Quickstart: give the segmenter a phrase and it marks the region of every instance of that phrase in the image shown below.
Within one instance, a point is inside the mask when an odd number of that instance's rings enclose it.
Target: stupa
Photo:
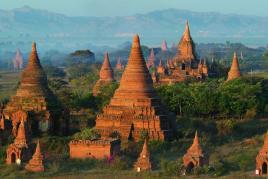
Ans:
[[[204,152],[199,142],[198,136],[198,132],[196,131],[194,140],[192,146],[188,149],[186,154],[183,157],[183,161],[184,167],[185,167],[187,172],[190,172],[193,168],[197,167],[201,167],[209,163],[209,158],[207,154],[207,153]]]
[[[33,172],[43,172],[45,170],[44,167],[44,157],[41,151],[39,139],[38,141],[34,155],[33,154],[32,158],[25,167],[26,170]]]
[[[150,54],[150,55],[147,62],[147,67],[148,69],[155,66],[155,56],[153,48],[152,47]]]
[[[12,164],[15,163],[19,165],[23,162],[24,162],[30,159],[31,153],[31,148],[29,144],[29,136],[27,131],[27,127],[25,127],[25,121],[21,121],[19,127],[17,135],[13,143],[9,145],[6,151],[7,155],[6,163],[8,164]]]
[[[267,169],[268,165],[268,132],[267,132],[264,139],[264,144],[262,148],[260,150],[256,158],[256,175],[262,175],[267,176],[268,174],[268,167]]]
[[[162,52],[164,52],[168,51],[167,43],[165,39],[162,43],[161,48]]]
[[[137,140],[143,130],[147,131],[150,139],[161,140],[169,139],[173,137],[173,130],[175,118],[166,109],[161,103],[161,101],[153,87],[153,82],[145,62],[141,49],[139,36],[135,34],[128,63],[121,79],[119,88],[115,92],[113,97],[108,105],[104,107],[102,114],[97,115],[96,124],[96,129],[100,132],[102,136],[109,136],[117,132],[123,139],[132,139]]]
[[[116,70],[121,71],[125,68],[124,67],[121,61],[121,58],[119,58],[116,65]]]
[[[151,168],[150,153],[148,147],[148,139],[145,139],[143,147],[139,157],[137,161],[134,166],[134,169],[138,172],[151,170],[152,166]]]
[[[162,59],[160,59],[159,64],[157,68],[157,73],[160,74],[165,74],[165,68],[163,64],[162,63]]]
[[[55,120],[58,116],[62,109],[58,104],[54,96],[48,87],[47,77],[40,63],[36,48],[36,43],[32,43],[32,51],[29,57],[28,65],[23,71],[21,75],[21,79],[20,84],[15,95],[11,98],[9,102],[6,106],[3,112],[5,117],[5,119],[12,120],[12,114],[18,111],[18,110],[22,110],[30,113],[31,115],[30,121],[31,126],[35,126],[36,130],[46,132],[44,131],[52,130],[56,121]]]
[[[100,90],[101,87],[109,84],[114,81],[114,77],[113,70],[110,63],[109,58],[109,57],[108,53],[105,53],[104,59],[99,75],[100,78],[99,79],[96,83],[94,87],[93,88],[93,95],[96,96],[99,94]]]
[[[231,67],[228,73],[228,76],[227,81],[228,81],[241,77],[241,73],[240,72],[238,58],[236,53],[234,53],[234,54]]]
[[[185,27],[185,30],[177,47],[176,54],[174,58],[172,60],[168,59],[167,64],[167,70],[166,68],[167,73],[164,75],[159,75],[159,79],[156,83],[163,84],[178,83],[192,78],[196,79],[201,80],[205,79],[208,75],[208,68],[207,66],[203,61],[201,65],[198,65],[198,61],[197,56],[195,50],[195,45],[190,33],[190,30],[188,20]]]
[[[15,70],[19,70],[23,68],[23,58],[21,53],[19,49],[17,49],[16,54],[13,60],[13,66]]]

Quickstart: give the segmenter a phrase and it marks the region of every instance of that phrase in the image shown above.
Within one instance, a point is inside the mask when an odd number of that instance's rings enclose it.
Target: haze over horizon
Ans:
[[[197,0],[187,0],[187,2],[182,0],[169,0],[168,2],[165,0],[128,0],[126,3],[126,0],[112,0],[112,4],[110,0],[68,0],[68,2],[65,0],[57,0],[56,4],[54,0],[26,0],[0,0],[0,9],[9,10],[16,8],[20,8],[24,6],[29,6],[35,8],[42,9],[71,16],[99,16],[97,17],[106,16],[124,16],[133,15],[139,13],[147,13],[151,11],[160,10],[171,8],[182,9],[201,12],[216,12],[228,14],[228,13],[246,15],[264,16],[268,16],[268,12],[264,7],[268,7],[268,0],[236,0],[235,2],[232,0],[217,1],[213,0],[203,0],[198,2]],[[104,6],[107,4],[109,6]]]

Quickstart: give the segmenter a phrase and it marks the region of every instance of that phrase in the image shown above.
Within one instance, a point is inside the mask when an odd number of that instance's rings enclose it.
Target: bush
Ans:
[[[93,140],[98,139],[102,136],[94,129],[90,128],[85,128],[85,129],[78,133],[74,134],[73,138],[77,140]]]
[[[162,158],[160,162],[161,170],[164,174],[165,175],[171,176],[175,176],[179,175],[181,167],[181,166],[178,161],[170,161],[163,159]]]

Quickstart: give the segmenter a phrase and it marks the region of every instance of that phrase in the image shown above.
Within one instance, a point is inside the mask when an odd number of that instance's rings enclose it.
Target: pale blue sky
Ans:
[[[184,9],[196,11],[215,12],[229,13],[246,14],[262,16],[268,16],[268,0],[0,0],[0,9],[11,9],[21,7],[24,5],[28,5],[34,8],[45,9],[56,12],[61,13],[72,16],[115,16],[130,15],[138,13],[143,13],[151,11],[156,10],[171,8]]]

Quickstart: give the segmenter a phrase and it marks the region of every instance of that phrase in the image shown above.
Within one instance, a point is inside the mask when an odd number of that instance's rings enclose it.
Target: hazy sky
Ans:
[[[0,9],[11,9],[21,7],[25,5],[28,5],[34,8],[45,9],[56,12],[61,13],[72,16],[105,16],[130,15],[138,13],[143,13],[155,10],[170,8],[186,9],[196,11],[210,11],[226,13],[249,14],[251,15],[268,16],[268,0],[0,0]]]

